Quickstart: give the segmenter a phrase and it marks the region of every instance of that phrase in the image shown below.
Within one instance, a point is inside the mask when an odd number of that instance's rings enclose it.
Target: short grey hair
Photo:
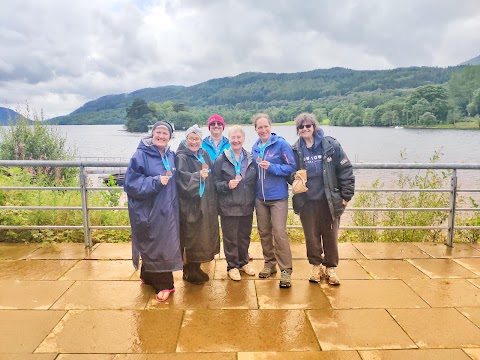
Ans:
[[[236,132],[240,132],[242,133],[244,137],[246,137],[245,133],[244,128],[238,125],[235,125],[231,127],[228,132],[228,137],[232,136],[230,135]]]

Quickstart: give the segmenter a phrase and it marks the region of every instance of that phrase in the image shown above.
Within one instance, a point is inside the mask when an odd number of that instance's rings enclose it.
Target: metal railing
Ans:
[[[92,247],[91,231],[98,229],[130,229],[130,226],[92,226],[90,222],[90,210],[128,210],[126,206],[106,207],[94,207],[88,205],[90,191],[111,191],[123,189],[117,186],[110,187],[88,186],[88,173],[98,173],[94,169],[103,168],[110,168],[125,169],[129,163],[125,161],[86,161],[80,160],[72,161],[0,160],[0,166],[7,167],[70,167],[79,168],[79,187],[0,186],[0,191],[24,190],[31,191],[47,190],[58,191],[79,191],[81,195],[81,206],[0,206],[0,210],[73,210],[82,212],[83,225],[32,225],[26,226],[0,225],[0,229],[19,229],[23,230],[46,229],[72,229],[83,230],[85,247]],[[364,192],[426,192],[449,193],[449,207],[420,208],[360,207],[347,207],[346,211],[443,211],[448,212],[448,220],[446,225],[432,226],[339,226],[343,230],[448,230],[447,245],[453,246],[455,229],[480,229],[480,226],[455,226],[456,212],[480,211],[480,208],[457,208],[456,203],[458,193],[480,193],[480,189],[458,189],[457,170],[480,170],[480,164],[428,163],[353,163],[354,169],[359,170],[451,170],[450,189],[356,189],[355,193]],[[288,225],[288,227],[302,229],[297,225]]]

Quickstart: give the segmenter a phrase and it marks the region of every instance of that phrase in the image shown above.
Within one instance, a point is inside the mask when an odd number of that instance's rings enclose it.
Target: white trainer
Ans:
[[[229,278],[235,281],[239,281],[241,280],[241,276],[238,268],[233,268],[228,271]]]
[[[238,270],[245,272],[245,273],[250,276],[254,276],[256,275],[255,271],[251,265],[247,264],[245,265]]]

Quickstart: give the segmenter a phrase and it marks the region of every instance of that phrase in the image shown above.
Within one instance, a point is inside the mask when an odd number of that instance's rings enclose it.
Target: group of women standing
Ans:
[[[305,234],[308,260],[313,265],[310,281],[318,282],[324,277],[332,286],[341,283],[334,269],[338,264],[338,248],[337,244],[339,219],[354,192],[354,178],[351,164],[340,145],[334,138],[324,136],[312,114],[300,114],[295,120],[299,139],[292,147],[281,137],[271,131],[272,121],[267,114],[259,113],[252,118],[258,137],[250,153],[244,147],[245,133],[242,127],[234,126],[229,129],[228,139],[223,136],[225,122],[219,114],[212,115],[207,122],[211,135],[202,140],[202,130],[196,125],[188,128],[176,154],[167,147],[173,131],[169,123],[160,120],[153,126],[151,138],[142,139],[131,160],[125,178],[125,186],[132,229],[132,248],[133,262],[136,269],[141,265],[140,279],[155,289],[157,301],[165,301],[175,291],[172,272],[183,268],[183,279],[194,284],[201,284],[209,280],[209,276],[201,268],[201,263],[211,262],[220,250],[218,215],[220,216],[228,275],[233,281],[241,280],[241,272],[251,276],[257,275],[249,263],[249,248],[254,208],[264,257],[264,266],[257,276],[267,278],[281,269],[279,287],[287,288],[291,287],[292,256],[286,228],[288,209],[288,184],[298,178],[297,169],[306,170],[308,190],[293,196],[294,211],[299,214]]]

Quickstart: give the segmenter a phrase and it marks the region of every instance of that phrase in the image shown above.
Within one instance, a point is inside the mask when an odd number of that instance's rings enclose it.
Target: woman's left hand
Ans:
[[[346,207],[348,203],[349,202],[344,199],[342,199],[342,202],[345,207]]]
[[[267,170],[270,164],[271,163],[265,160],[263,160],[259,163],[259,167],[261,167],[263,169]]]

